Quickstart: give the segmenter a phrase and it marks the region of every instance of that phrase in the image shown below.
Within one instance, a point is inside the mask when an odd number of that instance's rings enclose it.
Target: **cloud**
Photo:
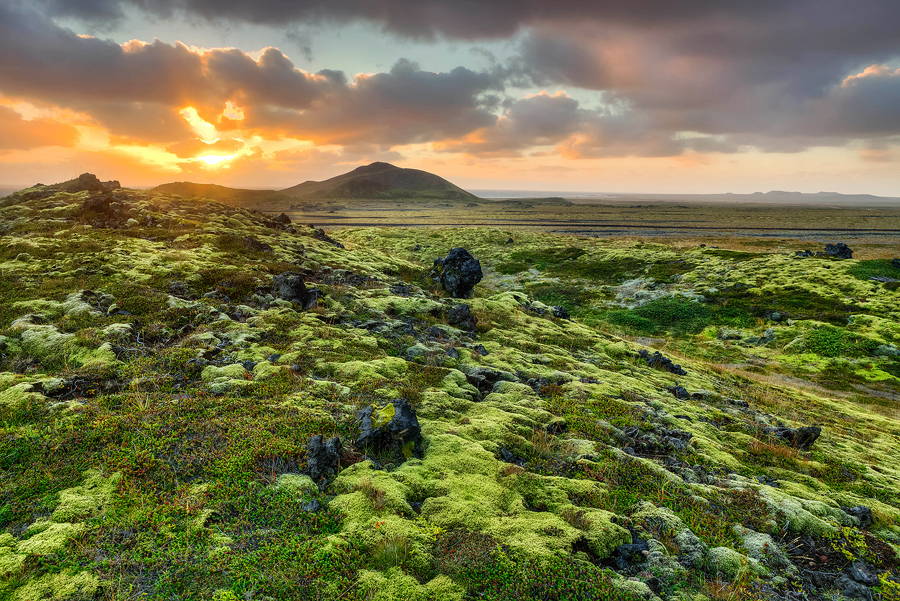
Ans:
[[[57,146],[70,147],[75,145],[80,137],[77,129],[71,125],[58,122],[52,119],[46,118],[27,120],[12,108],[0,105],[0,131],[4,132],[0,138],[0,153],[12,150],[25,150],[49,146]]]

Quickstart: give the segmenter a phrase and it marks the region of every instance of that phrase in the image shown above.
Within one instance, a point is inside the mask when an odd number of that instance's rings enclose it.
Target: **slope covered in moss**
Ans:
[[[0,219],[0,599],[156,598],[161,599],[825,599],[840,594],[897,598],[900,537],[900,412],[898,406],[900,319],[896,286],[869,280],[873,268],[890,277],[891,263],[573,237],[483,229],[359,229],[328,233],[212,202],[132,190],[65,191],[32,189],[4,201]],[[422,451],[394,452],[361,444],[358,411],[370,407],[376,424],[392,419],[395,398],[409,402],[421,425]],[[451,299],[429,275],[433,261],[460,245],[479,259],[486,275],[469,300]],[[338,473],[322,475],[311,467],[310,440],[317,435],[341,439]],[[284,271],[301,275],[314,301],[306,311],[273,283]],[[477,319],[473,329],[449,321],[450,310],[464,302]],[[811,445],[796,437],[804,425],[822,429]]]

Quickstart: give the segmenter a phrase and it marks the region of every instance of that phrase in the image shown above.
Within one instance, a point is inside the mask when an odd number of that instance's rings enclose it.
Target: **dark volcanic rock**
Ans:
[[[892,258],[891,265],[894,267],[900,269],[900,258],[894,258],[893,260]]]
[[[860,505],[855,507],[843,507],[842,510],[846,513],[858,519],[860,528],[864,529],[871,525],[873,521],[873,517],[871,509],[868,507]]]
[[[326,242],[331,244],[337,247],[342,249],[344,248],[343,244],[334,239],[326,234],[323,228],[319,228],[314,231],[313,236],[314,239]]]
[[[284,213],[282,212],[281,214],[274,218],[274,222],[275,221],[283,225],[288,225],[292,223],[291,219]]]
[[[799,428],[780,427],[774,428],[768,428],[764,430],[767,433],[783,440],[793,447],[808,451],[821,434],[821,427],[817,426],[807,426]]]
[[[637,533],[630,528],[633,542],[630,544],[624,544],[615,548],[611,557],[619,571],[625,570],[633,563],[646,563],[646,556],[649,551],[649,546],[645,540],[638,538]]]
[[[314,481],[318,482],[323,479],[327,481],[335,477],[340,469],[340,452],[342,447],[341,442],[339,437],[334,437],[325,442],[322,435],[317,435],[310,438],[307,465],[307,470],[310,476]]]
[[[483,277],[480,262],[473,257],[469,252],[459,246],[451,250],[446,257],[435,259],[434,264],[435,269],[439,274],[439,280],[446,291],[454,298],[467,298],[471,296],[472,289]]]
[[[404,458],[408,459],[414,456],[422,456],[422,443],[421,430],[414,410],[407,399],[395,399],[392,403],[388,403],[385,407],[377,409],[373,406],[369,406],[357,412],[357,420],[361,429],[361,434],[354,444],[360,448],[370,448],[395,454],[402,454]]]
[[[243,244],[247,250],[259,252],[269,252],[270,254],[274,250],[272,246],[266,243],[260,241],[252,237],[248,236],[242,239]]]
[[[302,278],[299,274],[292,272],[285,272],[273,278],[272,291],[285,300],[299,304],[306,310],[313,306],[316,302],[317,298],[317,294],[307,289]]]
[[[844,243],[839,243],[835,244],[826,244],[824,254],[827,256],[842,259],[852,259],[852,250]]]
[[[667,388],[667,391],[674,395],[677,399],[687,399],[692,398],[690,394],[683,386],[678,385]]]
[[[119,182],[115,180],[105,182],[101,182],[96,175],[89,173],[83,173],[67,189],[68,192],[78,192],[82,191],[97,192],[111,191],[121,187]]]
[[[458,304],[451,308],[448,314],[448,323],[470,332],[475,330],[478,319],[471,311],[469,305],[465,304]]]
[[[858,560],[853,562],[848,570],[849,574],[853,580],[868,586],[874,586],[879,584],[879,580],[871,568],[863,562]]]
[[[553,306],[552,308],[553,316],[560,319],[570,320],[571,318],[569,314],[565,308],[560,306]]]
[[[637,354],[646,361],[649,366],[655,369],[664,370],[677,375],[687,375],[687,373],[680,365],[672,363],[672,360],[662,355],[659,351],[655,351],[652,355],[646,350],[642,350]]]
[[[836,587],[840,589],[842,594],[846,597],[852,599],[859,599],[865,601],[873,601],[874,597],[872,591],[865,585],[855,581],[846,575],[841,575],[834,583]]]

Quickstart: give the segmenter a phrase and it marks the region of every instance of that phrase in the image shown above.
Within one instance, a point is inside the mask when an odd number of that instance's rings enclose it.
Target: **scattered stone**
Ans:
[[[687,373],[680,365],[672,363],[672,360],[662,355],[659,351],[655,351],[652,355],[645,349],[638,352],[638,355],[645,360],[650,367],[666,371],[678,375],[687,375]]]
[[[839,243],[835,244],[826,244],[825,251],[823,252],[813,252],[808,250],[798,251],[795,252],[795,256],[800,258],[815,257],[829,257],[841,259],[852,259],[852,251],[845,243]]]
[[[395,454],[402,454],[404,458],[408,459],[414,456],[420,457],[422,453],[422,444],[421,429],[414,410],[407,399],[396,399],[382,408],[378,409],[371,405],[357,412],[357,420],[361,429],[361,434],[354,444],[360,448],[370,448]]]
[[[894,258],[893,260],[892,258],[891,265],[894,267],[900,269],[900,258]]]
[[[560,319],[571,320],[571,316],[565,308],[560,306],[553,306],[552,309],[553,316]]]
[[[244,245],[247,250],[255,252],[266,252],[270,253],[274,251],[273,247],[250,236],[247,236],[242,239]]]
[[[301,505],[301,509],[306,512],[311,513],[316,513],[321,510],[321,505],[318,500],[314,499],[306,502]]]
[[[820,435],[822,428],[818,426],[807,426],[799,428],[781,427],[763,429],[765,433],[781,439],[789,444],[789,445],[802,450],[809,450]]]
[[[500,459],[504,462],[520,466],[524,466],[527,462],[522,459],[518,458],[509,450],[501,446],[499,450]]]
[[[186,283],[181,281],[171,281],[168,286],[168,291],[170,295],[185,299],[191,299],[193,296],[190,289]]]
[[[691,398],[690,393],[683,387],[679,385],[675,385],[677,386],[668,387],[667,391],[674,395],[677,399],[683,400]]]
[[[513,244],[514,242],[514,240],[511,236],[506,242],[506,244]]]
[[[646,557],[649,553],[649,547],[647,541],[638,537],[636,532],[633,528],[629,528],[632,536],[632,543],[621,545],[615,548],[611,557],[617,568],[620,571],[626,570],[632,563],[646,563]]]
[[[273,219],[278,223],[284,225],[288,225],[292,223],[292,220],[286,214],[282,212],[282,213]]]
[[[318,482],[322,481],[327,482],[336,476],[340,469],[340,452],[342,447],[340,438],[336,436],[325,442],[323,435],[317,435],[310,438],[307,463],[307,472],[314,481]]]
[[[470,332],[474,332],[478,321],[477,317],[471,312],[469,305],[465,304],[458,304],[451,308],[448,314],[448,323]]]
[[[727,328],[721,328],[717,334],[717,338],[722,341],[739,340],[743,339],[743,334],[740,330],[736,330]]]
[[[841,509],[849,515],[857,519],[859,523],[859,528],[864,529],[868,528],[873,522],[873,515],[871,509],[868,507],[860,505],[855,507],[845,507]]]
[[[852,599],[859,599],[865,601],[874,601],[874,597],[872,591],[866,586],[854,580],[846,575],[842,575],[835,580],[835,586],[840,589],[842,594],[846,597]]]
[[[467,251],[461,247],[456,247],[451,250],[446,257],[435,259],[433,272],[439,273],[439,280],[444,289],[454,298],[469,298],[475,285],[482,280],[483,275],[480,263]]]
[[[445,356],[451,359],[458,360],[460,355],[459,356],[459,351],[455,348],[450,348],[445,352]]]
[[[505,381],[515,382],[519,380],[516,375],[510,372],[495,369],[487,367],[481,366],[477,367],[465,369],[467,382],[479,390],[482,395],[489,394],[498,382]]]
[[[314,239],[326,242],[331,244],[338,248],[344,249],[344,245],[329,236],[325,232],[323,228],[319,228],[314,230],[313,237]]]
[[[838,243],[836,244],[826,244],[824,255],[840,259],[852,259],[852,250],[844,243]]]
[[[850,576],[854,580],[867,586],[875,586],[879,584],[879,579],[873,571],[872,568],[861,561],[857,560],[852,563],[848,571]]]
[[[316,304],[317,295],[312,293],[307,289],[301,276],[294,272],[285,272],[273,278],[272,288],[274,293],[278,295],[283,299],[301,305],[304,310],[308,309]]]
[[[488,352],[485,347],[481,344],[474,345],[468,345],[468,348],[481,356],[487,356]]]

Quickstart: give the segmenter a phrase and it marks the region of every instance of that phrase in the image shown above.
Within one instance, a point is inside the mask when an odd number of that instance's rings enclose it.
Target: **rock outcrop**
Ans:
[[[454,298],[469,298],[475,285],[482,280],[483,274],[480,263],[468,251],[461,247],[456,247],[451,250],[446,257],[437,259],[433,262],[435,271],[443,288]]]

